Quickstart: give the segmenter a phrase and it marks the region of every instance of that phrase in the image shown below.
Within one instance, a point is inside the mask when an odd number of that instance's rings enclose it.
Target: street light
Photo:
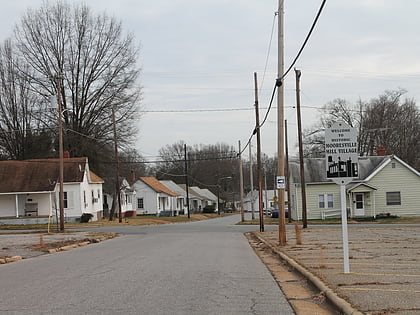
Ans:
[[[220,181],[224,179],[232,179],[232,177],[231,176],[228,176],[224,177],[218,178],[217,185],[217,196],[218,200],[217,203],[218,211],[218,215],[220,215]]]

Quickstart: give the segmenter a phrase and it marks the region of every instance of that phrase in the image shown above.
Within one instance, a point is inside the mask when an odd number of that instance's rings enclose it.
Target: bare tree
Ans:
[[[217,186],[219,182],[219,178],[226,177],[231,177],[236,182],[239,180],[237,162],[235,149],[229,145],[220,143],[213,145],[205,145],[203,144],[191,146],[187,146],[187,155],[190,183],[191,186],[195,185],[215,191],[217,191]],[[179,183],[183,183],[185,174],[184,161],[185,157],[183,140],[171,145],[167,145],[159,151],[162,162],[158,163],[156,169],[156,176],[161,179],[171,179]]]
[[[24,63],[14,55],[12,45],[10,40],[6,40],[0,48],[0,149],[3,153],[5,158],[21,160],[23,159],[48,156],[51,152],[52,148],[52,142],[51,133],[45,125],[40,124],[38,117],[43,111],[42,103],[37,95],[31,91],[29,76],[22,74],[17,70],[25,68]],[[30,70],[26,68],[26,74]]]
[[[130,144],[134,140],[136,119],[138,118],[138,108],[141,97],[141,90],[137,83],[140,70],[137,65],[138,51],[132,35],[124,35],[121,23],[104,14],[94,15],[85,4],[73,5],[64,1],[59,1],[52,4],[45,2],[38,10],[28,10],[14,31],[15,43],[19,56],[25,63],[25,67],[18,69],[24,74],[30,77],[32,91],[45,99],[57,93],[57,78],[61,81],[63,101],[63,116],[65,132],[64,146],[73,156],[90,156],[104,148],[112,138],[112,128],[111,109],[115,108],[117,120],[119,142],[122,146]],[[44,119],[45,124],[54,125],[58,122],[56,112],[52,111]]]
[[[304,131],[304,138],[303,142],[304,146],[304,157],[323,157],[325,153],[324,144],[325,144],[324,137],[324,131],[332,125],[336,120],[342,120],[352,127],[360,128],[364,104],[360,101],[356,106],[343,99],[337,98],[323,106],[320,110],[321,113],[319,122],[309,129]]]
[[[367,102],[359,100],[357,104],[353,106],[344,100],[337,99],[324,106],[321,112],[320,123],[315,125],[309,130],[305,131],[306,135],[304,141],[306,157],[322,157],[324,154],[324,130],[329,127],[331,123],[339,119],[343,120],[352,127],[358,128],[359,132],[359,155],[373,155],[377,153],[376,148],[380,146],[384,146],[388,154],[395,154],[414,167],[420,170],[420,159],[418,155],[420,148],[420,113],[415,101],[411,99],[401,99],[406,92],[403,88],[398,90],[386,91],[381,95]]]
[[[388,154],[395,154],[413,166],[419,168],[420,162],[418,155],[420,148],[420,113],[414,100],[410,99],[401,100],[401,98],[407,91],[400,89],[386,92],[377,98],[370,101],[365,111],[363,122],[363,129],[367,135],[368,142],[366,148],[365,154],[374,154],[377,146],[384,146]]]

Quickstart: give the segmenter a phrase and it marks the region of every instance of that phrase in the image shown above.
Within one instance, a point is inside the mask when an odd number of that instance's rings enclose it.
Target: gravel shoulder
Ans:
[[[91,243],[95,243],[117,236],[113,233],[91,232],[69,232],[67,233],[26,233],[0,234],[0,263],[5,263],[21,259],[25,259],[34,257],[63,250],[68,250],[80,246],[84,246]],[[16,259],[9,259],[13,257]]]

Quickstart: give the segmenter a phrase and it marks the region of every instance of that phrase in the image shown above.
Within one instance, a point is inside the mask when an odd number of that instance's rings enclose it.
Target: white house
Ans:
[[[395,155],[359,157],[359,176],[346,186],[346,205],[348,216],[353,218],[362,217],[375,217],[379,214],[402,216],[420,216],[420,173]],[[340,195],[340,187],[326,178],[325,159],[305,159],[304,163],[306,188],[307,219],[322,219],[334,216],[340,217],[341,206]],[[302,219],[302,200],[299,163],[291,161],[290,166],[291,175],[292,219]]]
[[[170,201],[171,197],[175,197],[179,195],[176,194],[154,177],[141,177],[132,185],[136,193],[137,205],[136,210],[138,214],[152,214],[161,216],[174,215],[174,209],[171,208],[171,203]]]
[[[190,187],[188,187],[188,193],[189,205],[190,213],[198,213],[202,211],[204,197],[200,195],[194,190]],[[179,185],[186,193],[186,185],[184,184],[179,184]]]
[[[134,189],[128,182],[125,178],[121,178],[120,190],[121,212],[123,217],[131,217],[136,215],[136,194]],[[106,211],[108,216],[113,203],[113,195],[105,193],[103,197],[104,206],[103,204],[104,212]],[[115,216],[118,216],[118,205],[115,208]]]
[[[258,213],[259,209],[259,194],[258,190],[253,190],[248,193],[244,199],[244,211],[249,212],[253,211],[252,210],[253,208],[254,212]],[[273,210],[277,209],[276,199],[277,197],[277,191],[273,190],[263,190],[262,197],[263,205],[263,209],[267,210]]]
[[[49,217],[56,221],[59,205],[59,159],[40,159],[38,160],[12,161],[0,161],[0,222],[9,224],[40,223],[48,222]],[[66,222],[77,222],[83,214],[91,214],[94,221],[102,217],[102,185],[104,181],[99,177],[89,170],[88,159],[84,158],[64,158],[64,174],[63,178],[64,188],[64,213]]]
[[[186,205],[186,191],[183,189],[177,184],[171,180],[161,180],[159,181],[178,196],[172,197],[170,199],[171,204],[171,208],[175,213],[175,215],[182,214],[186,213],[187,210]]]

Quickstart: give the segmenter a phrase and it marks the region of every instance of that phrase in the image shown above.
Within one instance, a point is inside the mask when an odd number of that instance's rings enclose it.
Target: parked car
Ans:
[[[280,211],[276,210],[272,212],[271,215],[272,218],[279,218],[279,212]],[[288,211],[285,212],[285,217],[288,218]]]

